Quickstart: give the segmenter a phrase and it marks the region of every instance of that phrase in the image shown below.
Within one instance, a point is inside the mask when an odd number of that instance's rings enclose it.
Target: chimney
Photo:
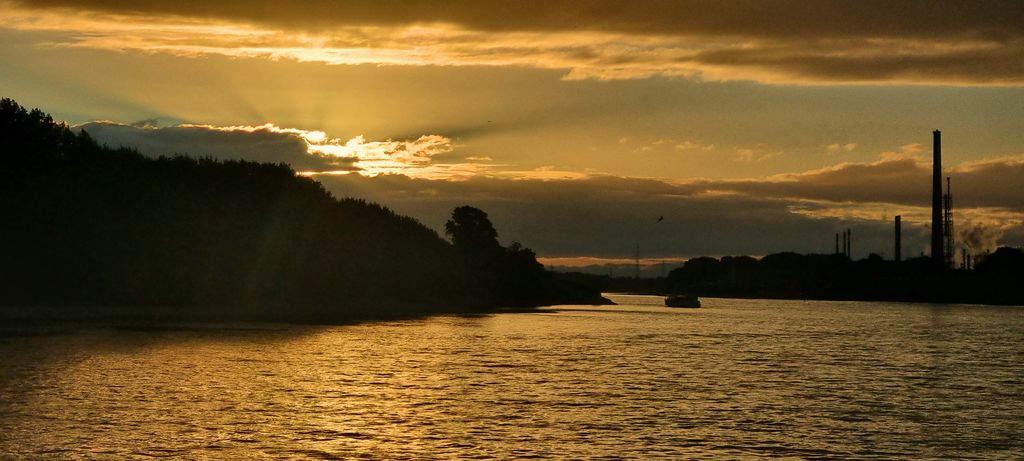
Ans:
[[[941,267],[945,264],[943,228],[944,228],[943,212],[941,150],[941,133],[938,129],[933,132],[933,166],[932,199],[931,244],[931,259],[936,267]]]
[[[846,255],[847,257],[852,259],[852,233],[851,229],[847,229],[847,236]]]
[[[895,228],[894,251],[894,261],[899,262],[901,261],[901,216],[896,214],[895,219]]]

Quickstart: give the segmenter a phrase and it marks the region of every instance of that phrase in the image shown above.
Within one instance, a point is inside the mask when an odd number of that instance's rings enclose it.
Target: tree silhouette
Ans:
[[[500,245],[497,239],[498,234],[485,212],[477,208],[469,206],[461,206],[454,209],[450,218],[445,225],[445,232],[450,238],[456,248],[471,252],[489,252],[499,249]]]

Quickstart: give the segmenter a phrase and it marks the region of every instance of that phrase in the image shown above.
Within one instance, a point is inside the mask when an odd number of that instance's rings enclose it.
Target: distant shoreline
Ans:
[[[967,300],[955,301],[942,301],[915,299],[871,299],[852,297],[807,297],[785,296],[751,295],[733,294],[706,294],[697,296],[704,298],[714,298],[755,300],[759,299],[772,300],[813,301],[842,301],[920,304],[971,305],[1018,307],[1024,307],[1024,304],[1018,304],[1010,302],[1003,303],[993,302],[983,302]],[[669,292],[662,290],[640,290],[636,291],[610,291],[605,293],[613,295],[656,296],[667,296]]]
[[[565,275],[598,287],[603,292],[642,293],[660,295],[679,293],[701,296],[753,299],[788,299],[940,303],[961,303],[995,305],[1024,305],[1024,284],[1020,284],[1024,271],[1024,249],[1001,247],[995,251],[977,259],[972,268],[948,269],[939,267],[929,258],[915,258],[903,261],[886,260],[877,255],[855,261],[842,254],[800,254],[788,252],[770,254],[758,259],[747,256],[705,257],[692,258],[663,277],[655,278],[616,277],[577,273]]]

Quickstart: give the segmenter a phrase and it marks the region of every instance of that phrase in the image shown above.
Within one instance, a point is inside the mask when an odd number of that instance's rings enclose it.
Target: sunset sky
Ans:
[[[905,256],[927,251],[932,129],[943,130],[943,163],[952,181],[958,238],[976,252],[1002,245],[1024,245],[1024,1],[639,1],[585,0],[311,1],[65,0],[0,2],[0,95],[43,110],[111,145],[134,145],[147,155],[185,153],[288,163],[336,194],[375,200],[439,230],[453,207],[467,203],[489,212],[504,242],[521,241],[550,264],[568,265],[629,259],[636,244],[650,260],[716,255],[832,251],[835,232],[852,228],[854,258],[873,252],[892,256],[892,216],[903,214]]]

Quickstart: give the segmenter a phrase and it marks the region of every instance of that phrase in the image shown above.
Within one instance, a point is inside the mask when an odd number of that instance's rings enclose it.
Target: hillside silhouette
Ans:
[[[588,287],[563,280],[538,264],[532,252],[516,244],[503,248],[485,212],[467,206],[455,210],[447,228],[453,244],[412,218],[398,215],[379,205],[352,198],[336,199],[317,182],[299,176],[287,165],[176,156],[150,159],[132,149],[101,146],[85,132],[75,132],[39,110],[27,110],[8,98],[0,101],[0,205],[4,214],[0,245],[4,260],[0,267],[0,304],[12,306],[57,305],[194,306],[235,312],[260,309],[287,317],[287,309],[303,312],[355,311],[381,309],[444,309],[600,302],[599,294]]]

